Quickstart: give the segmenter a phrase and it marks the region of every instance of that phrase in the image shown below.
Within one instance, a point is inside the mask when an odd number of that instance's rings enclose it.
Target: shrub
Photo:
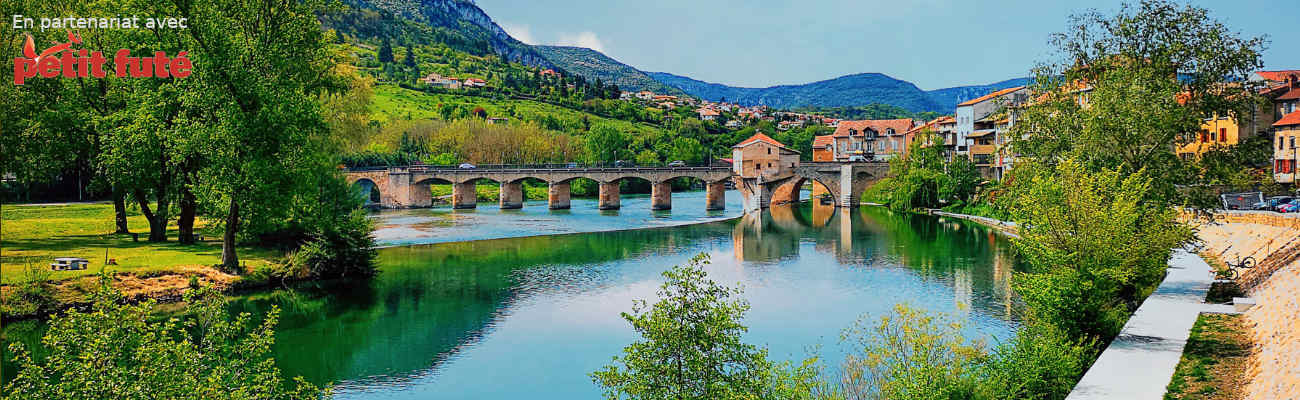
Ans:
[[[109,286],[109,278],[104,276],[89,311],[71,311],[50,321],[50,326],[41,341],[48,353],[43,364],[38,364],[21,342],[10,345],[17,376],[2,390],[5,398],[22,399],[84,398],[145,399],[168,398],[271,399],[318,399],[329,394],[297,377],[292,385],[285,381],[269,355],[279,311],[274,307],[262,323],[254,323],[248,313],[240,314],[232,320],[227,315],[225,298],[213,289],[207,288],[186,293],[188,318],[172,318],[160,323],[151,320],[154,303],[150,301],[136,305],[124,305],[121,295]]]
[[[374,260],[376,256],[374,238],[370,235],[373,229],[372,224],[362,211],[356,209],[337,225],[323,226],[291,255],[289,264],[299,273],[306,274],[310,279],[370,277],[376,272]]]

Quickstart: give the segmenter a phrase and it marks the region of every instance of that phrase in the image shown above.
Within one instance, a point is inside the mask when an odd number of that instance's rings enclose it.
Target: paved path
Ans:
[[[1068,396],[1066,400],[1117,399],[1161,399],[1179,361],[1193,325],[1201,312],[1209,308],[1203,301],[1212,282],[1209,265],[1196,255],[1180,249],[1175,249],[1165,278],[1154,293],[1148,297],[1126,324],[1117,338],[1110,344]]]

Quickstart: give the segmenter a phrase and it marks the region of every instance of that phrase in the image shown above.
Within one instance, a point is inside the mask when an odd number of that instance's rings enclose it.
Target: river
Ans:
[[[663,271],[700,253],[709,254],[709,277],[728,285],[740,285],[752,307],[744,321],[750,329],[744,340],[768,347],[775,359],[801,360],[814,351],[834,367],[846,353],[838,335],[858,318],[877,318],[901,301],[932,311],[952,313],[965,322],[967,337],[998,341],[1015,332],[1009,283],[1014,264],[1005,239],[983,227],[965,221],[894,213],[873,206],[849,211],[818,205],[785,206],[739,218],[739,194],[728,191],[728,211],[704,212],[702,192],[675,193],[673,211],[649,212],[648,199],[624,198],[624,209],[614,213],[596,211],[592,200],[575,200],[573,211],[551,213],[541,202],[531,202],[519,211],[483,207],[468,213],[443,209],[380,212],[375,217],[381,227],[377,234],[385,244],[434,243],[381,249],[379,277],[361,287],[279,290],[238,297],[233,310],[263,313],[274,304],[283,308],[273,356],[285,373],[323,384],[332,382],[338,399],[524,398],[545,399],[599,398],[599,391],[587,374],[601,367],[637,337],[619,313],[631,310],[633,299],[654,299]]]

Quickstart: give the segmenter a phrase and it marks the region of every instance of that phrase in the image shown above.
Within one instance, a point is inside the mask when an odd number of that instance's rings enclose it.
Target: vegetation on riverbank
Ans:
[[[181,398],[260,399],[320,399],[331,394],[299,378],[288,383],[269,356],[279,312],[274,308],[257,324],[248,312],[230,317],[224,296],[209,288],[193,291],[186,295],[188,305],[180,318],[154,321],[152,301],[124,306],[124,298],[107,283],[111,278],[105,276],[94,293],[91,307],[86,311],[73,310],[53,319],[42,340],[42,361],[34,358],[33,351],[19,344],[12,346],[17,376],[0,390],[0,399],[104,398],[129,399]]]

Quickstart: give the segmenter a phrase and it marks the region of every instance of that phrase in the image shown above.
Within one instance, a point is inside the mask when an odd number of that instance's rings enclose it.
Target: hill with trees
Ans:
[[[660,82],[651,77],[644,72],[615,60],[596,50],[580,47],[535,45],[534,48],[545,58],[561,68],[586,77],[590,79],[600,79],[607,83],[613,83],[624,91],[633,91],[648,90],[659,94],[678,95],[686,95],[684,91]]]

